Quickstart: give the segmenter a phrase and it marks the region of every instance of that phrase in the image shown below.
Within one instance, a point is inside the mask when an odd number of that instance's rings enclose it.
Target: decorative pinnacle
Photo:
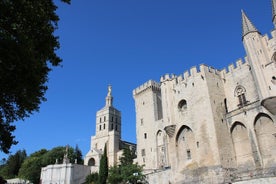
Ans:
[[[249,19],[246,15],[243,10],[241,10],[242,16],[242,38],[244,38],[244,36],[245,36],[249,33],[254,32],[258,32],[259,34],[259,32]]]

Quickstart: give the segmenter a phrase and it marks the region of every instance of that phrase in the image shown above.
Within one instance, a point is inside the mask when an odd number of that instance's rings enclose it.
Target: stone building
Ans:
[[[165,75],[161,77],[160,82],[150,80],[132,91],[135,100],[136,118],[137,152],[137,160],[140,165],[144,165],[144,170],[148,177],[149,183],[215,183],[236,182],[243,180],[261,178],[271,178],[276,176],[276,53],[276,30],[271,31],[271,36],[261,34],[242,10],[242,40],[246,53],[245,57],[230,65],[228,69],[218,70],[202,64],[198,67],[194,67],[180,75]],[[276,0],[272,0],[273,13],[272,20],[276,29]]]
[[[91,137],[91,143],[89,152],[85,155],[84,164],[92,167],[92,172],[97,172],[99,168],[100,163],[100,159],[103,154],[104,148],[107,147],[107,154],[109,167],[119,163],[119,159],[123,152],[123,147],[128,147],[131,149],[136,149],[136,145],[132,143],[121,140],[121,112],[114,107],[113,108],[113,103],[112,90],[111,86],[108,86],[108,92],[106,98],[106,104],[102,109],[97,112],[96,117],[96,135]]]

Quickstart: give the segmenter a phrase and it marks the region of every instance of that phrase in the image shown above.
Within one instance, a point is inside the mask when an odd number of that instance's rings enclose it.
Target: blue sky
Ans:
[[[132,94],[133,89],[151,79],[158,81],[163,74],[170,73],[180,75],[193,66],[197,66],[203,63],[221,70],[245,55],[241,37],[241,9],[243,9],[253,23],[262,34],[268,33],[273,29],[270,0],[233,0],[229,1],[219,0],[93,0],[72,0],[72,4],[68,6],[57,1],[59,8],[57,12],[60,17],[59,28],[56,33],[60,38],[61,48],[56,52],[63,60],[62,67],[54,68],[50,74],[48,84],[49,88],[46,94],[47,101],[41,104],[40,111],[36,112],[24,121],[16,122],[17,130],[13,133],[19,143],[11,148],[12,154],[21,149],[25,149],[30,154],[43,148],[50,149],[57,146],[64,146],[68,144],[74,147],[78,145],[84,155],[90,150],[90,137],[95,134],[95,113],[105,105],[105,99],[108,84],[112,84],[113,104],[122,114],[122,138],[127,141],[136,142],[135,119],[135,106]],[[0,152],[0,158],[6,156]]]

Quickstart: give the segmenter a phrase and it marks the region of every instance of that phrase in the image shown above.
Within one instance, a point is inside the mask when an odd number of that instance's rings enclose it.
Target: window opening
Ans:
[[[144,156],[146,155],[145,150],[146,149],[142,149],[141,151],[141,155]]]
[[[235,90],[235,96],[237,96],[239,104],[238,103],[238,107],[240,107],[240,108],[246,105],[248,101],[246,99],[245,93],[246,91],[244,87],[242,86],[237,86]]]
[[[187,150],[187,159],[190,160],[191,158],[191,151],[189,150]]]
[[[187,109],[187,101],[183,99],[184,100],[181,100],[178,104],[178,108],[181,112],[182,111]]]

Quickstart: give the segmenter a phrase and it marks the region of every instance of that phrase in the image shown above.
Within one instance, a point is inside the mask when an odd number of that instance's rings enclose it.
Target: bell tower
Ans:
[[[85,161],[85,165],[95,166],[99,166],[100,158],[103,153],[105,145],[107,148],[107,153],[109,166],[112,166],[117,163],[117,153],[119,150],[119,146],[121,138],[121,112],[114,107],[113,106],[112,87],[113,86],[109,85],[107,95],[105,99],[105,106],[96,113],[96,132],[95,136],[91,136],[91,146],[90,150],[86,156]]]

